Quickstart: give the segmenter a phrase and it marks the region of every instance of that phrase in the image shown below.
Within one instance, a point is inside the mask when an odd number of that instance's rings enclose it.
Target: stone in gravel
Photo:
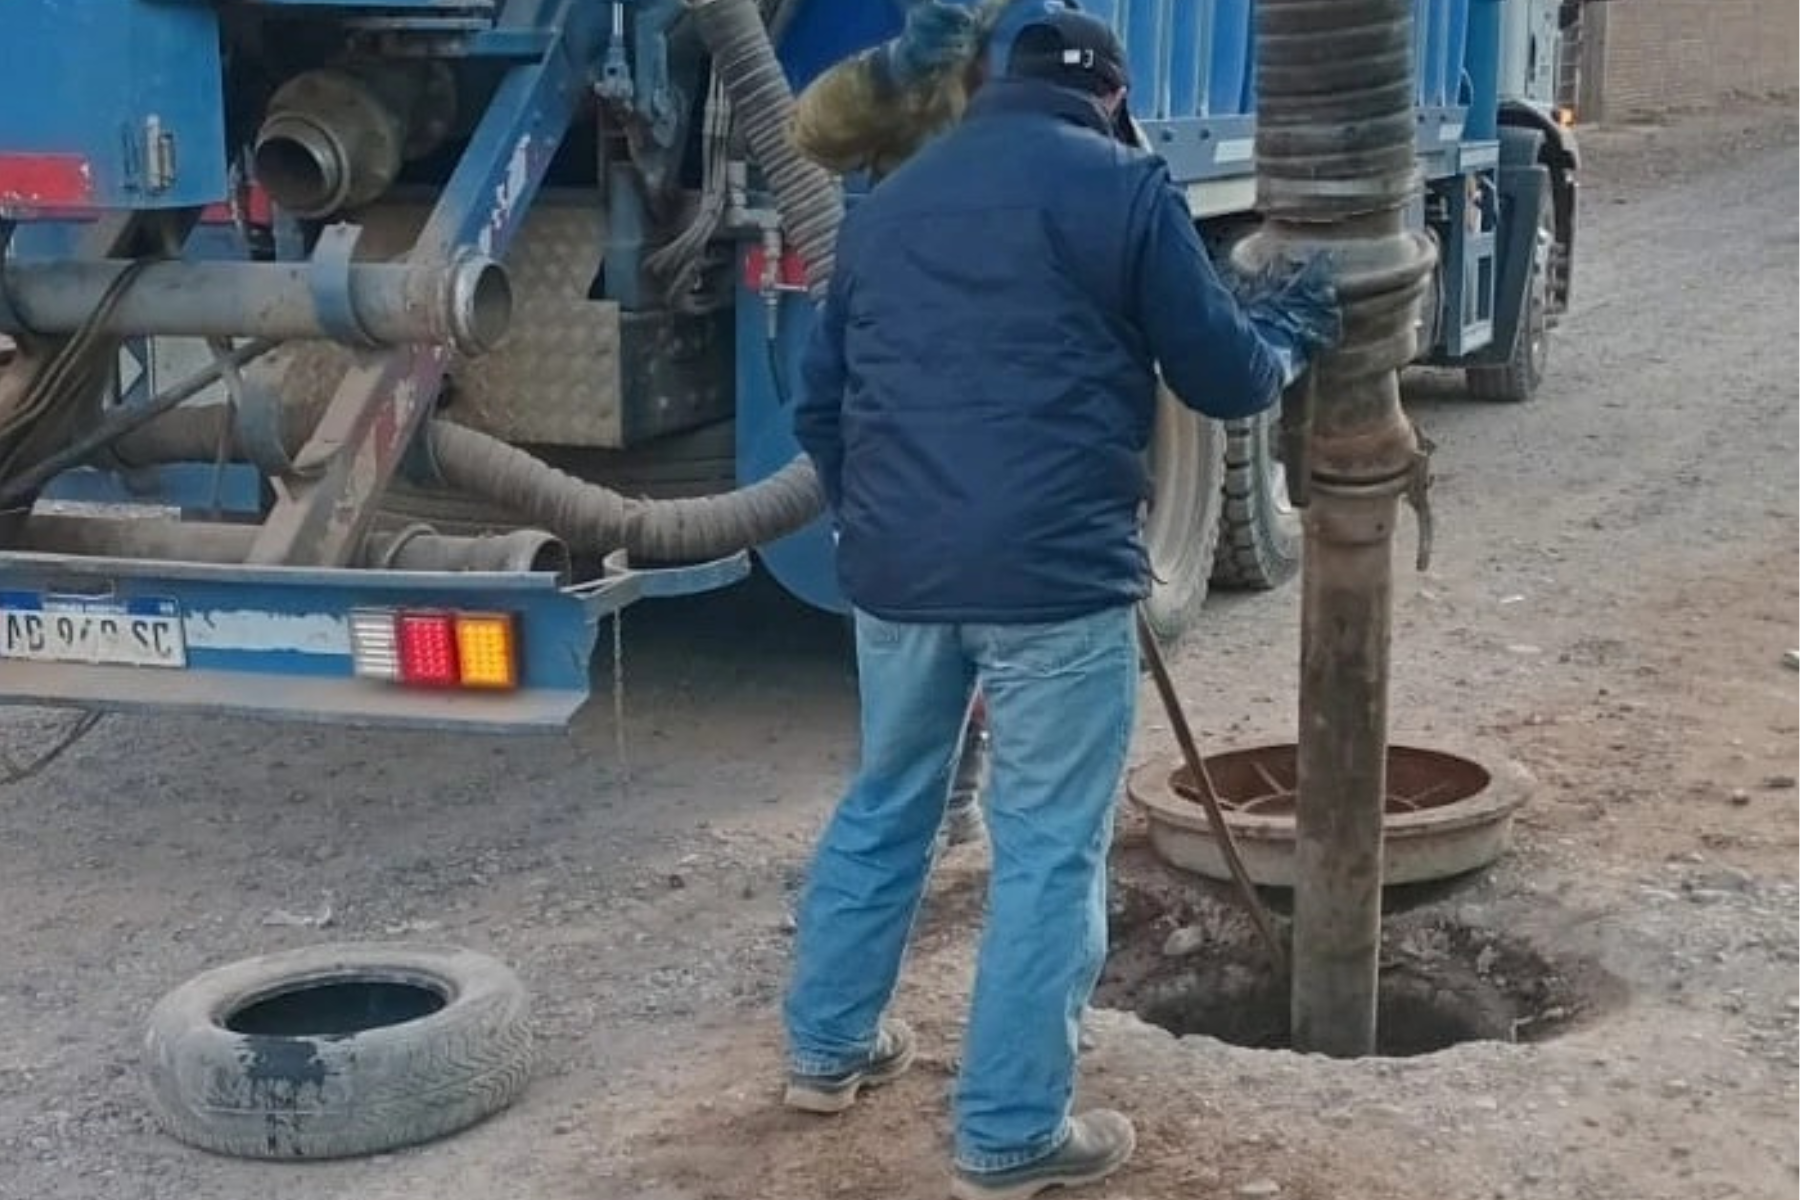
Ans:
[[[1797,786],[1796,777],[1789,775],[1772,775],[1762,780],[1762,787],[1768,790],[1791,790]]]
[[[1745,806],[1749,804],[1751,799],[1749,792],[1745,789],[1741,788],[1737,788],[1732,790],[1729,797],[1730,803],[1734,806]]]
[[[1165,957],[1174,958],[1186,957],[1197,952],[1203,948],[1207,939],[1206,931],[1196,926],[1183,926],[1174,930],[1166,940],[1162,948],[1162,953]]]
[[[1245,1198],[1273,1197],[1279,1194],[1281,1190],[1280,1184],[1270,1179],[1260,1179],[1239,1186],[1236,1191],[1237,1196]]]

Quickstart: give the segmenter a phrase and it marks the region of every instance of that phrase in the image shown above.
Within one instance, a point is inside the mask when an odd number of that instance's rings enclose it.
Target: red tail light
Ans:
[[[398,618],[399,663],[401,680],[407,684],[452,687],[457,685],[460,677],[454,619],[447,614],[403,613]]]

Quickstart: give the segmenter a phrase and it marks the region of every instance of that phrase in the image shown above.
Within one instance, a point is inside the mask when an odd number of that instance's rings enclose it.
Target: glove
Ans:
[[[924,0],[908,9],[905,26],[897,37],[833,65],[797,96],[793,121],[793,138],[802,155],[837,174],[865,170],[880,178],[899,166],[930,138],[959,120],[967,100],[965,74],[981,32],[977,14],[944,0]]]
[[[1318,355],[1336,346],[1342,335],[1342,319],[1329,256],[1321,251],[1297,267],[1273,264],[1248,278],[1231,271],[1227,284],[1238,297],[1248,320],[1272,347],[1283,366],[1284,386],[1292,383]]]
[[[887,74],[897,88],[907,90],[933,81],[936,76],[948,70],[964,68],[973,56],[978,33],[975,14],[968,8],[938,0],[923,0],[909,7],[902,32],[883,46]]]

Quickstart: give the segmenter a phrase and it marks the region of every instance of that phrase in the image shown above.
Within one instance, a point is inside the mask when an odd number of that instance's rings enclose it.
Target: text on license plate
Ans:
[[[0,591],[0,658],[40,661],[177,668],[186,667],[185,637],[179,608],[174,600],[152,598],[117,600]]]

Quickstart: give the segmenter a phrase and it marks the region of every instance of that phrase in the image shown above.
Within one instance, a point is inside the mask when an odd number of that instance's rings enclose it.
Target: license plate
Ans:
[[[183,668],[187,665],[183,624],[178,605],[172,600],[151,598],[119,600],[9,592],[0,594],[0,658],[40,661],[170,668]]]

